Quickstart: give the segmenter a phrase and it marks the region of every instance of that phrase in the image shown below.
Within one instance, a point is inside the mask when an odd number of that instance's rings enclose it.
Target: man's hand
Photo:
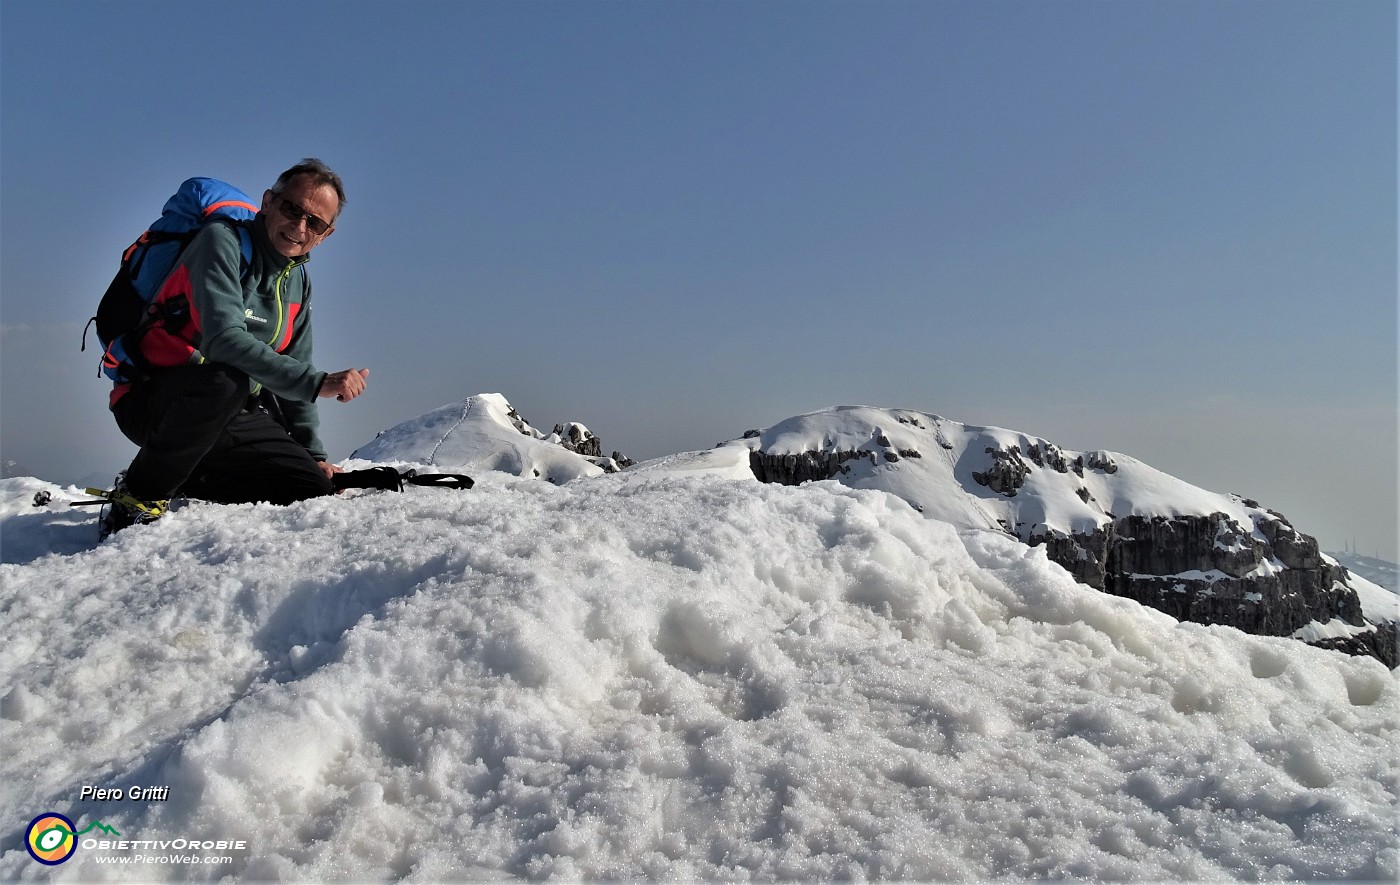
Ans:
[[[317,465],[330,480],[336,474],[344,472],[342,468],[327,461],[317,461]]]
[[[362,393],[366,387],[369,369],[351,369],[327,374],[318,392],[319,397],[334,397],[341,402],[348,402]]]

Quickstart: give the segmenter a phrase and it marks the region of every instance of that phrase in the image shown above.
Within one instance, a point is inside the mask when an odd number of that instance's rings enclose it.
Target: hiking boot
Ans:
[[[119,480],[114,489],[104,495],[110,503],[105,507],[99,523],[99,541],[103,541],[116,532],[135,524],[148,524],[162,517],[169,507],[169,500],[145,501],[132,497],[127,490],[124,482]]]

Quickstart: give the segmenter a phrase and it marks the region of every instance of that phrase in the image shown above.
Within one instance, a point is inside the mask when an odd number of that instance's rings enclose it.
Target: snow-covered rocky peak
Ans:
[[[839,406],[791,418],[723,445],[743,445],[754,451],[755,471],[762,480],[788,483],[831,478],[853,487],[877,488],[896,494],[927,515],[968,527],[1003,529],[1028,542],[1054,534],[1088,533],[1124,516],[1204,516],[1222,512],[1244,525],[1277,518],[1255,504],[1234,496],[1208,492],[1122,454],[1102,451],[1076,452],[1014,430],[964,424],[927,413],[862,406]]]
[[[925,515],[964,527],[1003,531],[1037,547],[1087,585],[1148,604],[1183,620],[1226,624],[1253,632],[1342,644],[1359,642],[1394,666],[1393,625],[1398,616],[1393,598],[1369,592],[1374,588],[1320,552],[1315,539],[1296,530],[1285,516],[1239,496],[1206,491],[1123,454],[1104,451],[1073,452],[1043,439],[1008,429],[968,425],[923,412],[841,405],[795,417],[720,445],[746,448],[757,479],[791,485],[828,478],[856,488],[878,489],[898,496]],[[1387,622],[1392,626],[1378,633],[1375,625]]]
[[[619,470],[620,454],[610,458],[601,456],[601,442],[583,425],[574,421],[556,426],[552,434],[540,432],[523,419],[501,393],[483,393],[440,407],[382,432],[376,439],[351,453],[352,460],[429,466],[456,472],[491,470],[558,483]]]

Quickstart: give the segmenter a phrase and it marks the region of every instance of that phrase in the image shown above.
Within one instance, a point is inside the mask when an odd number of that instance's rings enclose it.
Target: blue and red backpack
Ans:
[[[120,268],[99,303],[96,315],[90,320],[104,349],[99,377],[103,374],[118,384],[134,381],[151,368],[142,354],[141,339],[152,329],[162,325],[173,331],[189,322],[189,305],[183,298],[173,302],[162,302],[155,298],[186,247],[206,224],[217,222],[229,223],[238,233],[241,250],[240,278],[246,277],[252,258],[252,238],[246,223],[258,213],[258,207],[247,194],[225,182],[211,178],[197,177],[186,180],[166,203],[160,218],[123,253]]]

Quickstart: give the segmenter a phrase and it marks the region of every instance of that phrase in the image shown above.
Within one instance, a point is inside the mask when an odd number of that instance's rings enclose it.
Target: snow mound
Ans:
[[[420,465],[452,472],[489,470],[559,483],[607,472],[610,459],[591,459],[567,448],[559,434],[547,435],[530,426],[500,393],[485,393],[443,406],[382,432],[375,440],[351,453],[351,461]],[[584,440],[593,436],[583,425],[571,421],[567,427],[569,438]]]
[[[1400,868],[1393,827],[1399,790],[1400,684],[1380,663],[1223,628],[1190,624],[1077,584],[1043,554],[1003,535],[925,518],[894,496],[824,483],[795,488],[715,478],[723,463],[696,458],[557,486],[488,472],[471,491],[354,492],[283,507],[192,504],[100,545],[0,564],[0,743],[11,825],[0,834],[0,878],[69,881],[240,877],[247,880],[621,880],[1394,879]],[[81,827],[99,820],[131,840],[242,839],[248,846],[220,865],[110,865],[102,859],[156,853],[81,848],[64,866],[42,871],[23,850],[21,823],[46,810],[66,814]],[[36,480],[0,480],[0,529],[36,554],[45,533],[66,545],[92,518],[63,506],[73,493],[45,483],[55,503],[32,508]],[[81,787],[169,786],[165,802],[80,802]]]

